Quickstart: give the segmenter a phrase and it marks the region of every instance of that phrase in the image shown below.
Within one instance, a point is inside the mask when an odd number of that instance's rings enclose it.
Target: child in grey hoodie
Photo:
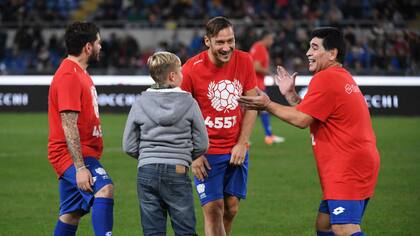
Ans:
[[[157,52],[150,57],[147,63],[151,76],[156,83],[144,92],[140,96],[132,106],[126,124],[123,137],[123,150],[129,155],[138,159],[138,169],[137,184],[142,226],[144,235],[166,235],[166,218],[168,212],[171,219],[173,229],[176,235],[196,235],[195,226],[196,222],[195,218],[193,196],[191,182],[188,172],[189,167],[194,159],[206,153],[208,146],[208,137],[203,118],[197,103],[188,92],[182,91],[179,87],[182,81],[181,64],[180,59],[174,54],[167,52]]]

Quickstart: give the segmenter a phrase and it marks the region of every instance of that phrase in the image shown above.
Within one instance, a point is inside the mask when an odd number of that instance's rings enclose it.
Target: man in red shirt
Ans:
[[[281,105],[270,101],[269,97],[264,94],[254,97],[243,97],[238,100],[246,109],[264,109],[281,119],[295,126],[302,128],[310,127],[311,138],[323,194],[316,222],[317,230],[317,235],[323,236],[334,235],[346,235],[359,236],[363,235],[360,225],[369,198],[373,196],[379,169],[380,159],[376,144],[376,139],[371,124],[369,112],[363,95],[349,72],[343,68],[341,64],[344,56],[344,39],[338,28],[326,27],[314,30],[307,55],[309,62],[309,69],[314,75],[309,85],[307,94],[302,100],[295,90],[295,73],[292,77],[283,67],[278,67],[276,79],[280,90],[292,107]]]
[[[268,50],[274,42],[274,33],[266,29],[261,32],[260,37],[261,39],[253,44],[250,50],[250,54],[254,61],[254,66],[257,76],[257,85],[260,90],[266,91],[264,80],[266,75],[271,75],[270,66],[270,56]],[[269,145],[276,143],[280,143],[285,141],[284,137],[273,135],[272,130],[270,123],[270,114],[266,111],[260,111],[259,116],[262,122],[265,133],[265,143]]]
[[[246,197],[248,162],[247,145],[257,113],[253,111],[243,111],[236,100],[242,95],[256,96],[256,78],[252,60],[249,54],[235,49],[235,39],[232,25],[225,17],[215,17],[206,24],[206,33],[204,40],[208,49],[191,58],[184,64],[182,72],[184,77],[181,88],[191,93],[198,103],[205,121],[210,143],[207,154],[196,159],[192,164],[192,171],[195,176],[196,189],[203,209],[205,226],[205,235],[210,236],[222,236],[230,233],[233,220],[239,208],[239,200]]]
[[[65,40],[68,56],[62,62],[55,74],[50,86],[48,100],[49,138],[48,143],[48,158],[59,178],[60,202],[60,212],[54,235],[75,235],[79,221],[83,215],[87,214],[92,206],[92,222],[95,235],[112,235],[113,219],[113,183],[106,171],[98,161],[102,153],[103,145],[97,100],[97,95],[95,87],[86,69],[91,62],[98,61],[101,48],[99,30],[93,23],[86,23],[76,22],[68,26],[65,33]]]

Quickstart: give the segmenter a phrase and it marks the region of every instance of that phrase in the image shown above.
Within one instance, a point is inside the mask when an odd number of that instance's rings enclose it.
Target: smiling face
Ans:
[[[310,46],[306,54],[307,57],[309,62],[309,71],[316,73],[327,68],[333,66],[338,65],[340,64],[336,61],[337,57],[338,50],[336,49],[326,50],[323,45],[323,39],[316,37],[314,37],[310,42]]]
[[[229,61],[232,55],[232,53],[235,47],[235,41],[234,32],[232,27],[228,27],[219,31],[215,36],[211,37],[205,36],[205,43],[208,48],[208,54],[212,62],[218,66],[221,66]]]

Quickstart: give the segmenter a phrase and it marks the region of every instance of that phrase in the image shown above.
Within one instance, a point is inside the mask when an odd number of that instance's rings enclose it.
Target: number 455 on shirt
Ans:
[[[210,128],[220,129],[223,128],[230,128],[236,125],[236,116],[224,117],[214,117],[214,121],[211,116],[207,116],[205,120],[205,125],[209,127]]]
[[[92,136],[96,137],[99,138],[97,137],[102,137],[102,132],[101,127],[100,125],[96,126],[96,124],[93,128]]]

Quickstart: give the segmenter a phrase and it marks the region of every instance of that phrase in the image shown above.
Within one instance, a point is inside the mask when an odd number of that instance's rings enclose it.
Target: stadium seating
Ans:
[[[347,51],[344,65],[354,73],[361,75],[420,75],[420,31],[418,27],[420,20],[416,13],[420,7],[418,1],[385,1],[381,0],[367,1],[293,1],[283,0],[241,1],[203,0],[169,1],[145,0],[141,1],[105,0],[88,0],[84,1],[74,0],[25,0],[2,0],[0,6],[0,74],[50,74],[55,70],[65,53],[63,38],[64,24],[85,15],[85,20],[92,20],[100,26],[103,40],[103,57],[100,63],[90,68],[99,74],[146,74],[145,61],[155,50],[168,50],[177,54],[183,62],[202,49],[203,24],[208,18],[218,15],[224,15],[232,19],[235,25],[237,47],[246,51],[257,38],[262,28],[270,27],[276,34],[275,43],[270,51],[273,64],[281,64],[291,71],[297,71],[301,74],[307,74],[306,55],[310,31],[315,27],[325,25],[339,26],[345,34]],[[79,13],[88,6],[90,10],[86,13]]]

